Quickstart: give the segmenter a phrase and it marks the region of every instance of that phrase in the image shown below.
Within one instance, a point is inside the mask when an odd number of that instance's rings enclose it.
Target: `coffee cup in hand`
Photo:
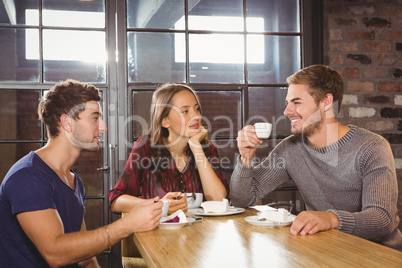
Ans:
[[[269,138],[270,135],[272,130],[272,124],[270,123],[265,123],[259,122],[261,123],[255,123],[254,125],[256,134],[259,139],[265,139]]]

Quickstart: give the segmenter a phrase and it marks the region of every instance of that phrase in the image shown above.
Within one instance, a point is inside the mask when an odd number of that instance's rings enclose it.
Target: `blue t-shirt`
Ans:
[[[85,212],[85,191],[81,180],[75,173],[75,189],[73,189],[63,182],[55,172],[37,155],[33,152],[31,152],[14,164],[5,177],[0,187],[0,267],[49,267],[36,248],[27,236],[21,227],[17,219],[16,214],[23,212],[50,209],[56,209],[60,216],[64,227],[64,233],[80,232]],[[67,267],[79,267],[75,264]]]

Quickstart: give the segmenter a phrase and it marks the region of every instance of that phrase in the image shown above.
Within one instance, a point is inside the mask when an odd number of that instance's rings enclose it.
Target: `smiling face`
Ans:
[[[85,110],[79,113],[79,118],[75,120],[73,118],[71,121],[71,131],[68,136],[71,143],[76,147],[82,150],[95,151],[99,150],[99,143],[102,138],[102,134],[108,130],[102,118],[102,114],[100,106],[97,101],[90,101],[85,104]]]
[[[290,84],[288,89],[288,93],[286,97],[286,108],[283,114],[290,119],[291,123],[291,130],[292,134],[297,135],[303,134],[307,137],[309,137],[316,133],[322,128],[324,115],[320,108],[321,103],[317,104],[312,96],[308,93],[308,85]]]
[[[181,137],[189,138],[198,133],[199,133],[199,130],[201,118],[201,113],[199,104],[194,96],[190,91],[186,90],[182,90],[174,95],[171,102],[172,107],[167,117],[162,120],[162,126],[169,130],[169,140],[175,140]]]

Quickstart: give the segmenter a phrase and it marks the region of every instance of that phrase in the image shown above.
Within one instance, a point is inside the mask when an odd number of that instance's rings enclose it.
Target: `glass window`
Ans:
[[[220,161],[220,166],[223,171],[227,170],[231,172],[233,170],[236,163],[236,158],[239,153],[238,154],[237,144],[236,140],[232,139],[229,139],[225,140],[213,140],[211,141],[212,143],[217,149]]]
[[[184,25],[176,25],[177,21],[184,16],[184,0],[168,1],[131,0],[127,0],[127,28],[152,28],[184,30]]]
[[[128,8],[129,26],[134,27],[128,31],[129,55],[128,61],[129,77],[128,82],[164,82],[168,81],[190,83],[201,83],[272,84],[285,84],[285,78],[301,68],[301,41],[299,0],[274,0],[270,1],[262,0],[222,0],[218,1],[208,0],[189,1],[187,13],[182,14],[181,4],[173,1],[128,1]],[[170,13],[166,17],[169,23],[162,23],[160,12],[162,8],[170,11],[171,5],[176,5],[178,10],[173,17]],[[155,36],[167,35],[172,33],[176,36],[165,41],[160,40]],[[162,72],[155,73],[155,67],[162,66]],[[138,20],[153,21],[157,24],[143,22],[138,24]],[[178,71],[183,71],[183,76],[172,75],[172,71],[179,75]],[[146,29],[136,33],[136,28],[147,28]],[[157,34],[150,28],[159,28]],[[169,33],[163,33],[163,29],[169,29]],[[163,61],[155,60],[154,54]],[[245,2],[247,9],[243,10]],[[141,51],[139,56],[136,51]]]
[[[247,0],[247,18],[260,18],[264,22],[264,26],[262,30],[259,28],[255,28],[253,24],[247,22],[247,31],[252,32],[259,32],[263,31],[268,32],[300,32],[300,23],[299,0]]]
[[[81,151],[80,155],[72,168],[73,171],[78,174],[78,176],[82,179],[87,195],[92,196],[96,195],[100,196],[103,192],[103,172],[96,169],[103,166],[102,158],[103,150],[102,146],[99,150],[95,152],[91,151]]]
[[[141,33],[129,32],[127,37],[128,82],[172,82],[181,83],[185,81],[185,62],[176,62],[175,57],[185,58],[184,34],[176,33]],[[178,44],[184,49],[180,51],[173,51],[174,44]]]
[[[202,124],[206,126],[208,130],[209,136],[213,140],[218,138],[227,137],[233,138],[237,137],[237,133],[241,125],[241,91],[197,91],[203,111],[202,118]]]
[[[38,57],[35,59],[29,57],[31,53],[38,55],[39,53],[39,44],[37,41],[39,38],[39,31],[36,29],[18,29],[6,28],[0,30],[0,81],[14,81],[39,82],[39,76],[40,64]]]
[[[38,12],[39,6],[39,0],[26,0],[22,1],[1,1],[0,6],[0,24],[13,25],[39,25],[39,18],[32,19],[26,18],[25,10],[29,9]]]
[[[132,122],[133,128],[133,139],[135,139],[144,134],[147,134],[149,127],[150,109],[152,101],[152,97],[153,91],[133,91],[133,106],[132,115],[128,117],[126,124],[127,128]]]
[[[0,30],[0,55],[2,60],[0,64],[0,81],[39,82],[57,82],[70,77],[80,81],[106,83],[106,63],[105,0],[83,1],[65,1],[45,0],[39,8],[39,1],[25,1],[4,1],[0,6],[0,22],[9,26]],[[84,28],[99,28],[103,31],[73,31],[68,29],[58,30],[57,27]],[[27,25],[31,28],[12,27],[17,24]],[[55,29],[45,29],[50,26]]]
[[[290,124],[289,119],[285,116],[283,114],[285,106],[285,100],[287,93],[287,87],[280,88],[268,87],[251,87],[248,92],[249,104],[248,103],[249,111],[249,117],[247,120],[246,125],[251,124],[258,122],[269,122],[273,124],[273,129],[270,137],[287,136],[291,134],[290,129]]]
[[[197,2],[196,6],[189,6],[189,17],[188,21],[190,30],[200,30],[223,31],[244,31],[243,10],[243,0],[202,0]]]
[[[2,126],[0,129],[0,140],[41,140],[41,130],[37,112],[38,104],[40,97],[40,91],[20,90],[2,90],[0,93],[0,121],[2,122]]]
[[[97,31],[83,31],[61,30],[43,30],[43,40],[44,78],[45,82],[56,82],[70,78],[87,82],[106,82],[106,53],[105,32]]]
[[[0,143],[0,185],[3,180],[9,169],[20,159],[31,151],[34,151],[38,149],[42,146],[40,143]]]
[[[101,28],[105,28],[105,0],[78,1],[65,1],[43,0],[42,22],[44,26],[53,26],[60,27],[58,26],[69,27],[78,27]]]
[[[279,83],[286,84],[286,78],[301,68],[300,36],[275,36],[249,35],[247,38],[248,47],[247,52],[247,57],[256,58],[260,55],[261,62],[258,63],[248,62],[248,83]],[[255,39],[264,38],[264,46],[262,49],[256,48],[255,43],[256,45]]]
[[[85,204],[86,207],[85,222],[88,231],[89,230],[94,230],[103,226],[104,226],[103,213],[104,201],[101,199],[93,199],[87,198]]]
[[[190,83],[244,83],[244,40],[242,35],[218,34],[194,34],[189,36],[190,72]]]

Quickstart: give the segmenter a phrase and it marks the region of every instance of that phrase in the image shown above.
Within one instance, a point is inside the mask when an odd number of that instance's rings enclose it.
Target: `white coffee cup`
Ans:
[[[189,209],[201,207],[200,206],[203,200],[203,194],[201,193],[194,193],[195,195],[195,200],[192,193],[186,193],[187,199],[187,205]]]
[[[255,123],[254,125],[257,137],[261,139],[265,139],[269,138],[270,135],[272,130],[272,125],[271,123],[267,123],[259,122],[260,123]]]
[[[167,200],[159,200],[163,203],[162,212],[162,217],[166,217],[168,215],[169,205],[169,201]]]

